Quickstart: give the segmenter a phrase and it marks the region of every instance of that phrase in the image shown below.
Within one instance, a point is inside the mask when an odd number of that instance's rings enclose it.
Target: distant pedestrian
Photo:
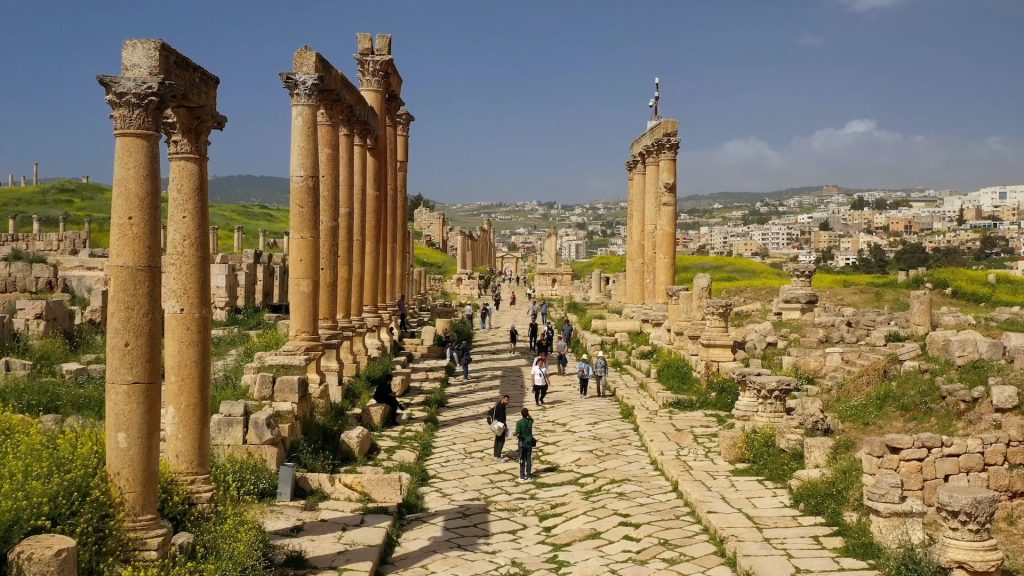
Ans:
[[[607,377],[609,369],[608,362],[604,355],[603,351],[598,351],[594,363],[593,370],[597,388],[597,393],[598,397],[603,397],[605,388],[607,383]]]
[[[397,303],[398,309],[400,316],[399,331],[409,331],[409,326],[407,320],[408,308],[405,294],[402,294]]]
[[[496,461],[502,462],[506,462],[508,459],[503,457],[503,449],[507,435],[508,436],[512,434],[507,425],[507,406],[510,401],[510,396],[506,394],[499,400],[491,410],[488,416],[488,424],[492,426],[492,430],[495,434],[493,446],[493,454]],[[500,422],[502,425],[500,433],[494,427],[494,422]]]
[[[534,317],[528,326],[528,333],[529,345],[531,352],[537,352],[538,328],[539,328],[535,317]]]
[[[510,306],[515,306],[517,297],[516,298],[516,293],[513,291],[510,298]]]
[[[528,310],[528,316],[535,320],[538,314],[538,308],[536,302],[532,302]]]
[[[567,346],[571,348],[572,344],[572,337],[574,332],[574,328],[568,318],[566,318],[562,328],[562,336]]]
[[[555,328],[551,322],[547,322],[545,329],[545,333],[550,347],[555,339]]]
[[[485,302],[480,311],[480,329],[487,329],[487,318],[489,314],[489,306]]]
[[[470,346],[468,341],[463,341],[460,353],[459,363],[463,371],[464,381],[469,381],[469,367],[472,360],[470,353]]]
[[[518,339],[518,332],[514,325],[512,325],[509,331],[509,342],[510,346],[509,351],[511,353],[515,353]]]
[[[588,360],[588,356],[585,354],[580,357],[576,367],[579,384],[580,395],[583,399],[588,396],[588,387],[589,381],[593,374],[593,369]]]
[[[535,346],[537,354],[546,357],[548,353],[547,347],[548,343],[546,339],[546,335],[542,333],[537,341]]]
[[[531,375],[533,380],[532,389],[534,396],[536,405],[544,405],[544,401],[548,390],[549,382],[549,375],[544,356],[537,356],[534,361],[531,371]]]
[[[533,418],[531,417],[528,409],[524,407],[521,411],[522,418],[516,423],[516,427],[514,435],[518,438],[519,448],[519,457],[520,471],[519,482],[526,482],[532,480],[532,453],[533,449],[536,445],[536,440],[533,435]]]
[[[472,304],[467,303],[464,309],[464,313],[468,323],[471,329],[473,326],[474,309]]]
[[[495,291],[493,299],[494,305],[494,310],[497,311],[500,309],[500,305],[502,300],[500,290]]]
[[[540,308],[541,322],[547,325],[548,319],[549,307],[547,301],[542,301]]]
[[[568,347],[562,337],[563,336],[558,336],[554,346],[554,353],[556,354],[557,368],[558,375],[565,375],[565,371],[568,363],[567,353],[568,351]]]

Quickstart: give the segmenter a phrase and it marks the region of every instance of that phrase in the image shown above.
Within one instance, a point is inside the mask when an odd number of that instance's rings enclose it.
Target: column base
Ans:
[[[148,562],[158,561],[167,557],[173,530],[169,522],[157,516],[153,515],[127,521],[125,526],[128,543],[128,553],[137,560]]]
[[[364,314],[363,319],[367,328],[364,340],[365,346],[367,350],[368,357],[373,358],[377,358],[383,355],[386,351],[385,344],[380,335],[380,330],[382,323],[382,318],[375,314]]]
[[[359,367],[357,357],[354,350],[355,325],[347,319],[343,321],[339,321],[338,326],[341,344],[339,350],[339,358],[342,369],[341,374],[341,378],[342,384],[357,374]]]
[[[193,505],[202,510],[206,510],[211,509],[215,490],[210,474],[203,474],[199,475],[175,475],[176,479],[184,486],[189,494],[190,501]]]

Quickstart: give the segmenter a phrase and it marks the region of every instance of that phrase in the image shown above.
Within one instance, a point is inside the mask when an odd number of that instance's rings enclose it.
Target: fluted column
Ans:
[[[290,313],[288,350],[292,352],[320,351],[318,324],[319,270],[319,180],[317,116],[321,75],[311,74],[283,73],[281,79],[291,98],[291,142],[290,165],[289,220],[290,239],[288,299]]]
[[[209,226],[209,245],[211,254],[215,254],[219,253],[219,226]]]
[[[243,249],[244,234],[244,230],[242,225],[235,225],[233,233],[233,252],[237,253],[241,253]]]
[[[319,188],[320,207],[319,216],[320,241],[319,268],[319,310],[318,321],[320,330],[337,331],[339,221],[340,207],[339,187],[340,179],[338,113],[335,102],[325,102],[322,94],[320,108],[317,114],[317,127],[320,183]]]
[[[224,118],[204,108],[174,108],[165,116],[163,129],[168,138],[169,164],[166,281],[163,304],[165,335],[165,452],[168,463],[189,492],[194,503],[204,505],[211,503],[214,490],[210,475],[211,331],[212,325],[209,234],[208,164],[207,143],[211,130],[224,128]]]
[[[647,146],[645,157],[646,171],[644,185],[644,254],[644,289],[642,302],[646,304],[653,304],[658,300],[655,291],[655,274],[657,258],[656,232],[658,225],[658,190],[660,186],[659,177],[659,151],[653,146]]]
[[[386,303],[397,315],[397,301],[399,293],[399,283],[400,273],[404,260],[404,254],[401,250],[401,240],[400,223],[406,220],[405,216],[399,217],[400,211],[403,207],[399,194],[398,185],[398,133],[399,123],[397,117],[402,101],[397,96],[389,95],[387,105],[387,124],[388,154],[386,167],[387,171],[387,240],[389,257],[386,263],[387,283]]]
[[[121,497],[131,548],[139,556],[156,559],[166,554],[171,534],[170,526],[157,515],[161,389],[161,257],[159,243],[160,203],[160,123],[170,87],[161,79],[101,76],[97,79],[106,91],[106,100],[112,109],[115,142],[111,213],[110,253],[106,271],[109,279],[106,343],[107,357],[105,396],[106,468],[111,481]]]
[[[383,197],[386,192],[385,171],[387,152],[386,124],[387,124],[384,89],[387,78],[385,60],[369,55],[359,55],[357,59],[362,94],[369,105],[377,112],[378,132],[368,151],[366,166],[366,217],[364,274],[363,315],[371,326],[376,326],[375,320],[379,320],[378,308],[384,297],[380,289],[381,273],[384,267],[387,247],[382,246],[383,240],[381,225],[383,218]]]
[[[631,193],[634,200],[630,204],[633,215],[632,227],[627,239],[632,247],[632,251],[628,254],[627,266],[632,265],[633,271],[628,286],[629,302],[636,304],[644,302],[644,277],[645,261],[649,255],[645,252],[645,197],[644,193],[646,177],[646,165],[642,155],[637,158],[633,172],[632,187]]]
[[[344,377],[349,378],[355,375],[358,369],[358,358],[353,347],[356,326],[352,320],[352,283],[354,172],[354,132],[352,128],[353,118],[344,114],[339,123],[338,134],[339,145],[338,166],[339,179],[338,186],[338,213],[337,224],[338,230],[337,247],[336,310],[337,328],[341,332],[342,342],[339,352]]]
[[[366,332],[366,323],[362,316],[365,306],[364,291],[366,270],[365,265],[365,236],[368,214],[366,210],[367,159],[368,155],[366,141],[368,136],[365,128],[357,125],[354,130],[353,143],[353,158],[352,215],[351,276],[350,289],[351,301],[350,312],[357,336],[353,341],[353,351],[359,361],[360,366],[365,365],[368,351],[362,338]]]
[[[657,255],[655,275],[655,291],[658,303],[668,303],[666,288],[674,284],[676,245],[675,239],[677,210],[676,159],[680,142],[678,138],[667,138],[662,140],[660,148],[658,175],[659,181],[658,192],[658,218],[656,251]]]

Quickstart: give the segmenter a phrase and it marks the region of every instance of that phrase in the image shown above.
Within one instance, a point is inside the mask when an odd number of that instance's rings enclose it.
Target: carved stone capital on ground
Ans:
[[[280,73],[280,77],[284,87],[288,91],[292,105],[315,105],[319,103],[320,97],[320,88],[324,78],[322,74],[308,74],[288,72]]]
[[[106,89],[105,99],[112,110],[110,117],[113,121],[115,131],[127,130],[156,132],[160,131],[162,114],[172,99],[175,91],[174,85],[165,80],[163,76],[141,77],[130,77],[99,75],[96,80]]]
[[[786,400],[789,393],[797,387],[797,381],[793,378],[778,376],[751,376],[748,380],[748,388],[756,395],[758,403],[758,410],[754,420],[764,424],[780,422],[784,419],[786,411]]]
[[[683,286],[668,286],[665,290],[670,304],[674,305],[678,305],[681,297],[685,293],[687,296],[689,292],[689,287]]]
[[[988,540],[991,536],[991,527],[1001,496],[996,492],[985,489],[963,486],[947,485],[939,488],[936,494],[936,508],[943,525],[943,536],[954,540],[976,542]]]
[[[789,273],[791,277],[793,286],[798,287],[811,287],[811,282],[813,277],[816,272],[816,265],[809,263],[787,263],[784,267],[785,271]]]
[[[731,300],[718,298],[709,298],[703,303],[704,316],[708,323],[709,329],[714,328],[724,328],[727,332],[729,318],[733,308],[733,304]]]
[[[193,155],[203,157],[207,157],[209,143],[209,136],[212,130],[222,130],[226,126],[227,118],[220,114],[207,108],[172,107],[163,114],[162,123],[162,130],[167,139],[168,150],[169,156],[182,155]]]

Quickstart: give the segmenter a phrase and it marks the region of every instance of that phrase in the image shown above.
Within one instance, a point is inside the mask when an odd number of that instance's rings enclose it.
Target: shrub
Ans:
[[[890,331],[885,334],[885,343],[900,343],[908,341],[912,339],[907,335],[901,332],[897,331]]]
[[[38,421],[25,416],[0,412],[0,490],[0,558],[4,558],[11,548],[28,536],[45,533],[59,533],[73,538],[78,543],[79,567],[83,574],[100,574],[111,567],[114,559],[123,547],[123,519],[112,487],[107,480],[103,434],[99,426],[86,426],[78,430],[46,431],[40,429]]]
[[[266,320],[265,313],[262,308],[254,306],[249,306],[228,311],[226,319],[213,322],[214,327],[235,327],[243,331],[269,330],[275,329],[275,325]]]
[[[217,491],[218,500],[234,503],[258,502],[270,500],[276,497],[277,487],[277,474],[267,469],[263,462],[252,457],[228,457],[214,459],[211,463],[211,476]]]
[[[78,415],[97,420],[102,420],[104,416],[105,385],[103,378],[93,377],[85,377],[68,380],[57,378],[9,378],[0,385],[0,407],[12,412],[36,416],[47,414],[60,414],[64,416]]]
[[[453,341],[457,343],[467,341],[472,344],[474,336],[473,328],[470,322],[463,316],[453,322],[452,329],[453,337]]]
[[[909,546],[892,552],[883,554],[878,566],[884,576],[946,576],[949,571],[940,566],[934,556],[925,548]]]
[[[668,391],[678,394],[692,394],[700,385],[699,381],[694,375],[689,362],[677,354],[665,351],[659,351],[656,355],[655,366],[657,370],[657,379]]]
[[[803,467],[803,456],[802,451],[798,450],[787,452],[777,446],[775,430],[772,426],[744,431],[743,444],[747,461],[749,465],[744,468],[738,468],[735,473],[742,476],[760,476],[770,481],[782,484],[787,483],[792,477],[793,473]]]

